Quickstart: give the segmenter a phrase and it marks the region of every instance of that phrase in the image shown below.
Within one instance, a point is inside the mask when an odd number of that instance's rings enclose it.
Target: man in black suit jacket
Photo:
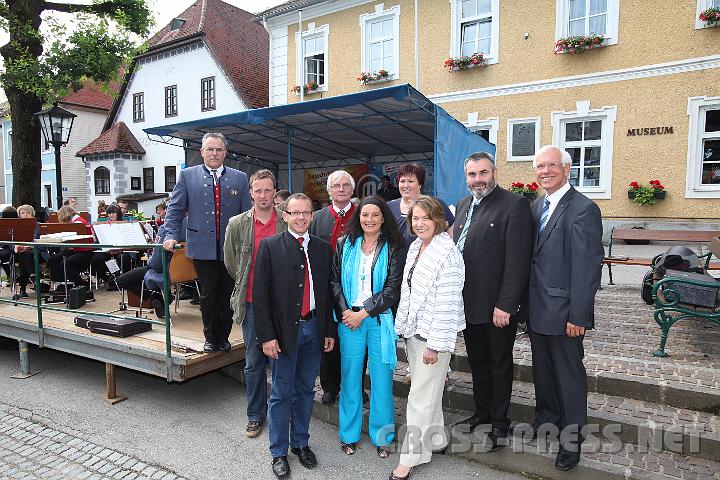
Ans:
[[[529,328],[532,350],[533,376],[536,396],[535,423],[536,432],[541,425],[553,424],[561,430],[560,448],[554,465],[560,470],[571,470],[580,460],[580,446],[584,438],[582,431],[587,422],[587,379],[583,359],[583,339],[586,330],[594,327],[594,299],[601,279],[601,261],[604,255],[601,213],[597,205],[568,184],[572,160],[567,152],[550,144],[539,150],[534,161],[537,181],[546,192],[546,196],[533,202],[533,211],[536,239],[532,260],[529,290]]]
[[[318,462],[309,447],[309,425],[313,403],[315,381],[320,365],[321,353],[333,350],[336,336],[336,324],[331,318],[332,296],[329,292],[332,251],[328,242],[307,233],[312,217],[312,201],[303,194],[293,194],[287,200],[283,216],[289,231],[264,239],[260,242],[255,263],[253,293],[253,306],[258,341],[262,344],[263,353],[270,358],[272,373],[272,384],[268,408],[269,438],[273,473],[280,479],[290,475],[287,453],[288,446],[306,468],[314,468]]]
[[[498,186],[495,178],[496,166],[492,155],[485,152],[471,154],[465,161],[465,176],[471,195],[458,202],[456,213],[456,226],[453,233],[458,249],[462,252],[466,267],[466,278],[464,290],[464,301],[467,326],[463,333],[472,373],[475,413],[455,425],[469,427],[471,431],[480,424],[490,424],[489,439],[491,452],[505,446],[510,421],[507,415],[511,397],[513,374],[513,358],[512,353],[518,322],[518,312],[526,297],[532,245],[532,221],[530,207],[527,200]]]

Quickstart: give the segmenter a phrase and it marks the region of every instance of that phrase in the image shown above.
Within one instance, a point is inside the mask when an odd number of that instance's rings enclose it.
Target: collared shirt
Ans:
[[[215,170],[219,182],[219,179],[223,173],[225,168],[224,165],[220,165],[217,169],[212,169],[210,168],[206,165],[204,165],[204,167],[212,177],[212,170]]]
[[[309,233],[306,231],[303,235],[299,235],[292,231],[293,230],[288,229],[288,231],[296,240],[300,237],[304,238],[303,244],[305,257],[308,270],[308,274],[310,282],[310,311],[315,310],[315,303],[314,286],[311,266],[309,260],[308,251],[310,239]]]
[[[545,197],[550,203],[548,211],[548,222],[551,217],[560,200],[569,190],[571,185],[567,182],[555,192]]]
[[[273,207],[273,212],[270,220],[266,223],[262,223],[257,217],[253,210],[253,224],[254,246],[251,262],[248,275],[246,302],[252,302],[252,294],[255,262],[260,241],[277,233],[276,232],[277,212]]]
[[[477,199],[473,197],[468,209],[465,222],[462,229],[456,245],[461,254],[464,250],[464,246],[469,228],[474,210],[475,207],[480,204],[483,198]]]
[[[343,215],[347,215],[348,211],[350,210],[352,206],[352,202],[348,202],[342,209],[339,207],[333,202],[332,207],[336,213],[338,213],[342,210],[343,211]]]

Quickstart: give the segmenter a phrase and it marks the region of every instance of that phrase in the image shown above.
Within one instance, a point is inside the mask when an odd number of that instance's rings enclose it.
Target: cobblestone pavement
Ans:
[[[57,479],[90,480],[111,479],[115,480],[152,479],[174,480],[182,478],[170,471],[144,462],[122,453],[85,440],[77,436],[68,434],[34,421],[30,421],[12,414],[0,412],[0,479]]]

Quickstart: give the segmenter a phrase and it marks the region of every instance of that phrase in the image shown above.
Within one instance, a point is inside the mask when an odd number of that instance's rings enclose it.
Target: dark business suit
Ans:
[[[467,216],[473,197],[469,195],[457,204],[455,226],[453,233],[456,244],[466,223],[470,221],[463,249],[466,274],[463,294],[467,327],[464,332],[465,341],[473,378],[473,391],[476,410],[475,415],[485,423],[491,423],[495,435],[504,437],[511,422],[507,416],[512,388],[513,372],[513,361],[512,352],[518,321],[518,310],[526,297],[532,249],[532,220],[530,206],[526,199],[498,186],[473,209],[472,218],[468,220]],[[493,323],[493,312],[496,307],[512,315],[509,326],[498,328]]]
[[[256,326],[257,339],[261,344],[276,339],[281,351],[278,359],[270,359],[273,379],[268,408],[270,450],[273,457],[287,456],[288,447],[308,447],[309,434],[308,430],[314,395],[314,387],[320,364],[320,358],[325,337],[336,338],[336,324],[331,320],[332,302],[329,285],[332,257],[330,245],[322,239],[311,235],[307,247],[315,301],[314,313],[306,320],[301,319],[301,312],[305,266],[305,256],[296,238],[288,231],[262,240],[259,245],[254,268],[253,300],[252,304]]]
[[[569,427],[565,443],[569,445],[584,439],[573,432],[575,428],[581,429],[587,422],[587,381],[583,358],[583,335],[572,338],[566,335],[567,322],[589,329],[594,327],[594,298],[600,282],[603,255],[601,214],[597,205],[571,187],[560,200],[543,230],[537,236],[532,259],[529,289],[529,327],[532,349],[533,375],[536,399],[535,419],[536,427],[550,422],[562,429]],[[533,221],[537,233],[545,198],[539,198],[533,205]]]

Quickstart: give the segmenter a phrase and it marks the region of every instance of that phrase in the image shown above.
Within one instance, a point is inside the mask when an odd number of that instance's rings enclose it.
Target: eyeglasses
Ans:
[[[296,218],[302,216],[311,216],[313,212],[311,211],[285,211],[285,213],[291,216]]]
[[[227,149],[223,148],[203,148],[203,150],[204,150],[211,153],[221,153],[225,151]]]
[[[338,190],[343,189],[348,190],[352,189],[352,185],[348,183],[343,183],[345,184],[335,184],[330,187],[331,190]]]
[[[548,164],[538,164],[533,168],[537,171],[541,171],[545,169],[552,170],[558,169],[558,168],[562,167],[562,163],[550,163]]]

